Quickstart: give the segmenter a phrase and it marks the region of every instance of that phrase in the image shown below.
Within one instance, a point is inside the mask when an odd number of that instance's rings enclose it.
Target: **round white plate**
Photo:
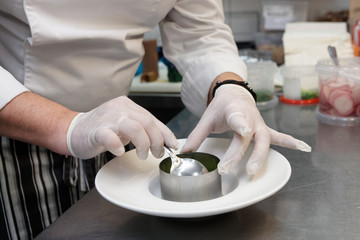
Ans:
[[[290,164],[284,156],[272,149],[270,149],[267,162],[257,174],[253,176],[247,175],[244,168],[252,147],[250,146],[242,161],[234,167],[229,175],[222,176],[222,184],[223,196],[218,198],[204,201],[194,202],[179,202],[164,200],[161,197],[158,165],[162,159],[156,159],[150,154],[147,160],[141,160],[137,158],[135,150],[130,151],[120,157],[115,158],[102,167],[96,176],[95,183],[97,191],[106,199],[114,204],[124,208],[149,215],[180,218],[189,218],[202,217],[220,214],[240,209],[260,201],[272,195],[282,188],[290,178],[291,172]],[[221,158],[230,144],[231,139],[212,138],[207,138],[198,150],[200,152],[205,152],[213,154]],[[180,150],[186,139],[180,139]]]

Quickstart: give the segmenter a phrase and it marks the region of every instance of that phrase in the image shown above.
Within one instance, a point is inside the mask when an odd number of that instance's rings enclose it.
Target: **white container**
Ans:
[[[297,66],[310,65],[315,66],[319,60],[329,57],[327,49],[328,45],[336,46],[337,54],[340,58],[353,57],[353,51],[351,43],[351,36],[347,29],[347,25],[346,22],[297,22],[295,23],[289,23],[286,25],[285,32],[283,36],[283,40],[285,64],[287,66]]]
[[[301,104],[310,103],[316,103],[318,96],[318,75],[315,69],[315,67],[311,66],[292,66],[288,67],[283,65],[280,69],[280,73],[283,78],[283,90],[284,96],[280,99],[284,102],[288,101],[288,103],[292,103],[296,104],[297,103]],[[293,100],[298,100],[296,101],[290,102]]]

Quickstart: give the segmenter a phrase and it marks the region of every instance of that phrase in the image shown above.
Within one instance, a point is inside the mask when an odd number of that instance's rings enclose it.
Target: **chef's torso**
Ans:
[[[47,0],[0,0],[0,51],[5,54],[0,54],[0,65],[9,71],[30,90],[55,101],[77,111],[87,111],[112,98],[129,93],[131,81],[142,58],[143,52],[142,42],[144,33],[154,28],[158,22],[162,20],[174,5],[176,0],[163,1],[159,0],[104,0],[100,1],[90,0],[61,0],[57,1]]]

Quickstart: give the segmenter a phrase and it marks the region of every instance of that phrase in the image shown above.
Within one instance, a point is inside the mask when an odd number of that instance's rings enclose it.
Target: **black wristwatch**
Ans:
[[[239,85],[243,87],[250,92],[253,97],[256,102],[257,100],[257,98],[256,94],[250,86],[249,88],[249,83],[246,81],[230,80],[226,80],[224,81],[220,81],[216,82],[216,83],[213,90],[212,95],[213,99],[215,97],[215,93],[217,89],[218,88],[222,85],[227,84],[234,84]]]

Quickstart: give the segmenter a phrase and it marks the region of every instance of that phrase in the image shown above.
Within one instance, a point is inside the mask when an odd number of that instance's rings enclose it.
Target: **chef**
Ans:
[[[144,52],[142,44],[144,34],[159,23],[165,56],[176,66],[183,78],[181,93],[182,100],[192,113],[202,117],[189,137],[181,152],[195,151],[210,133],[218,133],[230,130],[235,131],[234,138],[219,166],[220,173],[225,174],[241,159],[251,140],[256,144],[247,165],[247,174],[254,174],[265,161],[270,144],[306,151],[311,151],[306,143],[268,128],[256,108],[255,95],[245,81],[247,77],[246,67],[237,54],[237,50],[230,28],[225,24],[221,0],[145,0],[141,1],[125,0],[86,1],[80,0],[0,0],[0,132],[1,136],[0,161],[0,232],[3,239],[28,239],[37,235],[93,186],[95,172],[114,155],[121,156],[125,151],[124,146],[130,142],[135,145],[137,156],[141,159],[146,159],[150,151],[156,158],[164,155],[163,144],[176,149],[179,144],[173,133],[150,113],[127,98],[133,77],[142,59]]]

